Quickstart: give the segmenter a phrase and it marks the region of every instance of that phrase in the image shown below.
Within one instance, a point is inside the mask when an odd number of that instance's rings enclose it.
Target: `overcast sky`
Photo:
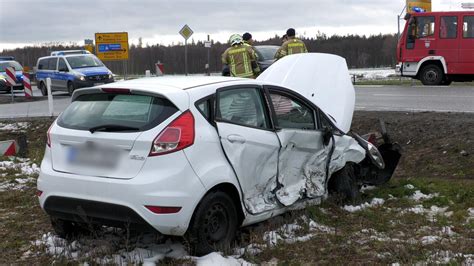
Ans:
[[[83,39],[93,39],[96,32],[116,32],[127,31],[131,42],[136,44],[139,37],[143,37],[143,43],[155,44],[153,43],[170,44],[184,41],[178,32],[184,24],[188,24],[194,32],[194,40],[204,40],[209,33],[214,40],[225,41],[231,33],[251,32],[256,40],[262,40],[275,35],[282,35],[288,27],[294,27],[299,35],[314,36],[319,31],[329,34],[364,34],[393,33],[397,31],[396,17],[405,5],[406,0],[246,0],[242,1],[226,0],[202,0],[198,1],[168,0],[139,0],[135,1],[117,0],[0,0],[0,50],[34,44],[50,42],[76,42],[83,45]],[[471,2],[473,1],[441,0],[433,0],[433,11],[448,10],[460,10],[460,2]]]

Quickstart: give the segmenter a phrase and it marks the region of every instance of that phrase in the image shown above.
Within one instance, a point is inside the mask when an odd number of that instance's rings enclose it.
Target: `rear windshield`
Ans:
[[[112,125],[135,128],[139,130],[130,130],[133,131],[142,131],[150,129],[161,123],[168,118],[178,110],[169,100],[162,98],[145,95],[127,94],[98,93],[96,94],[87,94],[79,96],[75,101],[71,103],[58,119],[58,125],[66,128],[84,130],[107,125]],[[123,129],[121,132],[128,131]]]

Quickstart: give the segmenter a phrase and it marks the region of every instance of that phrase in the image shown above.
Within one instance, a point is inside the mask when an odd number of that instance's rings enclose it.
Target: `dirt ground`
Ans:
[[[394,141],[398,142],[403,148],[403,155],[394,177],[398,177],[453,178],[465,178],[474,179],[474,113],[443,113],[425,112],[421,113],[403,112],[368,112],[362,111],[355,113],[352,126],[352,130],[360,134],[380,130],[379,119],[384,119],[388,132]]]

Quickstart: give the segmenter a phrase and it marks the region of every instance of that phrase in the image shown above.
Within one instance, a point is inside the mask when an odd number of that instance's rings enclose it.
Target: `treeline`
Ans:
[[[312,38],[302,38],[310,52],[316,52],[336,54],[346,58],[350,68],[366,68],[395,66],[396,61],[396,48],[397,40],[396,35],[391,34],[366,36],[352,35],[340,36],[336,35],[330,36],[319,34]],[[130,45],[129,60],[125,63],[121,62],[104,62],[115,74],[123,74],[125,65],[128,74],[143,74],[147,70],[155,71],[155,63],[159,61],[164,64],[165,72],[169,74],[184,74],[184,46],[180,44],[167,46],[159,45]],[[83,49],[79,45],[72,43],[49,43],[10,50],[6,50],[1,54],[14,56],[21,64],[31,67],[35,66],[38,58],[49,55],[51,51],[74,49]],[[188,46],[188,73],[204,73],[208,50],[202,42],[192,42]],[[219,72],[222,68],[220,56],[229,45],[217,42],[210,47],[210,72]],[[264,41],[256,42],[256,45],[262,44],[281,45],[280,37],[276,36]]]

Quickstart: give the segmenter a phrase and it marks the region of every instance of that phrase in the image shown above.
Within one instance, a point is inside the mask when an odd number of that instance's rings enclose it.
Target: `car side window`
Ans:
[[[237,88],[235,89],[229,89],[218,92],[218,109],[216,115],[216,119],[222,121],[247,126],[259,128],[269,128],[268,118],[266,118],[262,98],[259,89],[255,88]]]
[[[205,99],[205,100],[198,101],[196,104],[197,109],[198,109],[203,116],[209,121],[210,117],[210,110],[209,99]]]
[[[48,63],[47,59],[41,59],[40,61],[39,59],[38,65],[38,69],[41,70],[46,69],[47,67],[47,61]]]
[[[62,58],[59,59],[58,67],[58,71],[64,71],[68,69],[64,59]]]
[[[321,127],[324,128],[322,129],[327,128],[333,131],[334,129],[334,128],[331,123],[330,121],[329,123],[329,118],[327,118],[323,113],[322,115],[322,111],[318,112],[320,113],[320,117]]]
[[[284,128],[303,129],[312,130],[316,129],[315,121],[314,116],[314,111],[299,101],[284,95],[273,92],[270,92],[270,97],[272,102],[276,117],[276,121],[279,128]]]
[[[48,68],[46,69],[51,70],[56,70],[57,62],[57,58],[52,58],[48,59]]]

